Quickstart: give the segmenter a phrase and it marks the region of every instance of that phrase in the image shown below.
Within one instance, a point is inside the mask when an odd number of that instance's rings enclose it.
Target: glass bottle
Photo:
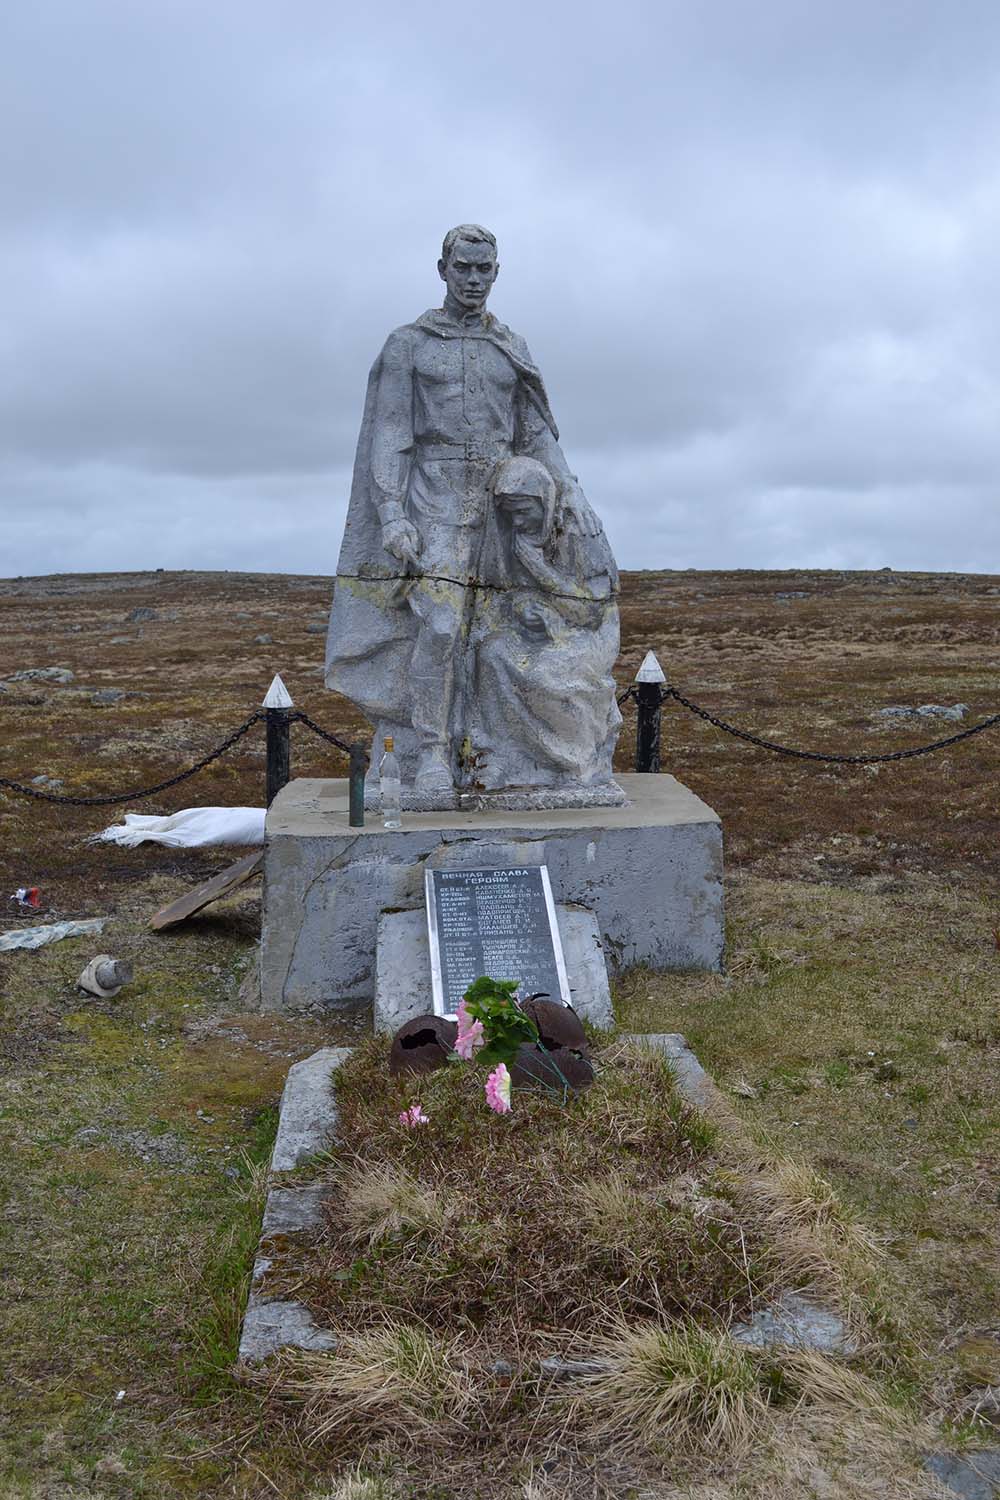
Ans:
[[[389,736],[384,739],[384,753],[379,765],[379,776],[380,798],[384,827],[391,830],[401,829],[401,781],[399,761],[394,751],[394,740]]]

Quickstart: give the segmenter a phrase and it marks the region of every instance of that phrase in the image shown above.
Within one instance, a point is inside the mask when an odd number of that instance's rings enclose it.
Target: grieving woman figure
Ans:
[[[559,789],[562,804],[625,801],[612,779],[612,754],[621,722],[612,670],[619,650],[618,575],[604,532],[588,533],[562,523],[555,481],[547,468],[528,456],[517,456],[501,460],[492,475],[481,574],[492,585],[481,593],[470,633],[473,692],[470,707],[471,738],[476,754],[475,784],[485,792],[516,788],[549,789]]]

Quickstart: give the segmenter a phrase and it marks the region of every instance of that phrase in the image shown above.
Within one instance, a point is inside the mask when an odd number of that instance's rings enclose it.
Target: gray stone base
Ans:
[[[423,812],[459,811],[492,812],[546,811],[560,809],[627,806],[628,798],[616,781],[597,786],[550,788],[524,788],[493,792],[454,791],[449,793],[422,794],[412,789],[401,791],[402,811]],[[380,803],[377,788],[366,787],[365,808],[375,819],[380,815]]]
[[[347,781],[297,780],[282,789],[267,814],[261,971],[262,1007],[273,1010],[354,1006],[374,998],[376,930],[382,912],[424,909],[424,868],[491,868],[547,864],[556,903],[581,905],[595,914],[610,973],[641,963],[656,969],[720,969],[723,954],[722,837],[718,815],[671,776],[630,774],[619,778],[628,806],[521,811],[404,812],[401,830],[388,831],[373,817],[362,830],[348,826]]]
[[[393,1033],[407,1021],[434,1011],[426,917],[423,908],[382,914],[378,923],[374,1016],[374,1031]],[[595,916],[581,907],[557,904],[557,916],[574,1008],[579,1016],[597,1026],[610,1027],[614,1021],[603,949]]]

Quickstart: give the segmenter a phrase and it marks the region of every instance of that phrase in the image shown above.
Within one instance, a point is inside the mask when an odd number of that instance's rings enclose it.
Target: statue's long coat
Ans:
[[[402,564],[383,549],[377,505],[385,498],[373,476],[373,453],[379,420],[379,393],[387,352],[400,335],[421,334],[435,338],[484,339],[504,355],[517,374],[517,398],[525,418],[518,423],[515,451],[528,453],[546,465],[557,481],[572,481],[561,448],[542,380],[523,340],[487,314],[474,329],[457,323],[441,310],[433,310],[391,335],[371,370],[355,460],[352,487],[338,567],[327,641],[326,685],[353,700],[374,723],[408,723],[411,688],[408,677],[410,659],[419,621],[405,603],[414,579],[408,578]]]

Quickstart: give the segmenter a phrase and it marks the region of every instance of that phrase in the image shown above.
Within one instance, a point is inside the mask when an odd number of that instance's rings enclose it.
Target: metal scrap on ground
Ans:
[[[150,926],[155,930],[162,930],[185,920],[212,902],[229,894],[260,871],[263,860],[263,851],[257,851],[232,864],[197,889],[184,895],[160,910],[150,920]]]
[[[36,949],[49,943],[59,941],[65,938],[101,933],[107,921],[107,917],[63,922],[30,928],[24,928],[0,933],[0,951],[9,951],[15,949]]]

